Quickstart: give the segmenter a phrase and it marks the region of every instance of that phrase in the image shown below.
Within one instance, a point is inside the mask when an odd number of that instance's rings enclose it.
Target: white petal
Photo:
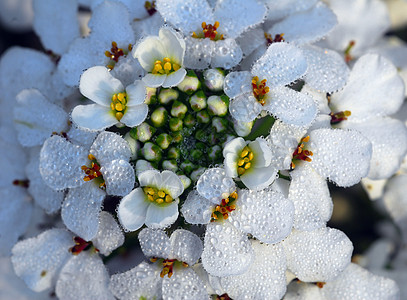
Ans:
[[[284,87],[273,88],[269,93],[266,104],[263,108],[274,116],[284,122],[292,125],[305,127],[310,125],[310,124],[315,118],[318,112],[318,108],[313,98],[305,94],[295,91],[292,89]]]
[[[185,69],[184,68],[180,68],[180,69],[166,76],[165,80],[162,84],[162,87],[167,88],[173,87],[176,86],[183,81],[187,73]]]
[[[190,268],[183,268],[175,271],[173,275],[170,279],[168,276],[164,277],[162,284],[163,299],[183,299],[206,300],[210,298],[206,290],[205,286],[203,282],[194,271]]]
[[[198,192],[193,190],[188,195],[181,209],[182,214],[186,221],[191,224],[209,224],[211,217],[213,204],[205,198],[199,195]]]
[[[224,164],[224,168],[227,175],[228,176],[234,178],[238,177],[237,169],[238,169],[237,161],[238,159],[238,155],[234,153],[228,153],[225,155]]]
[[[292,271],[301,281],[308,282],[324,282],[332,280],[337,276],[349,265],[353,249],[352,243],[343,232],[338,230],[324,227],[310,232],[293,231],[282,243],[285,249],[288,269]]]
[[[54,190],[60,190],[68,188],[78,187],[86,182],[82,179],[85,175],[81,168],[81,166],[88,164],[88,151],[82,147],[68,142],[65,138],[55,135],[46,140],[41,150],[40,157],[40,172],[46,184]]]
[[[221,224],[216,222],[208,224],[205,235],[204,242],[204,250],[201,257],[203,266],[207,272],[214,276],[226,276],[243,274],[251,264],[254,258],[254,254],[251,244],[246,235],[239,231],[231,224],[227,221],[225,221]]]
[[[138,229],[145,223],[145,219],[147,211],[147,209],[150,204],[147,200],[145,194],[141,188],[136,188],[130,193],[124,197],[122,199],[118,207],[118,217],[122,226],[123,226],[125,230],[134,231]]]
[[[161,173],[158,171],[154,169],[150,169],[152,170],[147,170],[138,175],[138,179],[141,187],[148,186],[152,186],[157,188],[161,186],[162,179],[161,177]]]
[[[79,105],[74,108],[72,112],[72,119],[75,124],[79,127],[93,131],[98,131],[103,130],[116,124],[119,122],[114,115],[114,114],[110,107],[103,106],[96,104],[90,104],[88,105]]]
[[[209,66],[212,58],[213,49],[216,43],[209,39],[198,39],[187,36],[185,39],[186,45],[187,52],[186,50],[184,61],[184,67],[192,69],[200,70],[205,69]]]
[[[241,180],[247,188],[254,190],[260,190],[265,188],[269,186],[276,179],[277,175],[277,168],[272,163],[270,166],[259,168],[252,168],[248,170],[242,175],[240,177]]]
[[[91,68],[90,68],[83,73],[80,79],[79,89],[82,94],[83,95],[96,103],[100,105],[109,107],[112,99],[113,94],[119,93],[124,91],[124,87],[120,81],[112,76],[107,68],[102,66],[96,66]]]
[[[119,159],[129,161],[131,154],[131,150],[127,142],[119,135],[115,133],[111,132],[101,132],[97,137],[93,143],[90,150],[91,154],[93,154],[101,165],[102,166],[114,160]]]
[[[99,214],[101,210],[102,203],[106,195],[104,191],[99,188],[95,183],[89,182],[78,188],[70,189],[62,206],[61,211],[61,217],[68,229],[69,229],[80,237],[87,241],[89,241],[95,237],[98,231],[99,223]]]
[[[73,125],[67,133],[68,138],[72,143],[76,144],[81,145],[87,148],[90,148],[94,140],[98,134],[98,132],[86,130],[87,129],[82,129],[74,125]]]
[[[328,49],[323,49],[312,46],[305,46],[301,48],[307,60],[308,66],[307,72],[304,80],[313,88],[319,91],[327,93],[332,93],[338,91],[346,84],[350,71],[343,58],[343,57],[336,52]]]
[[[243,55],[242,51],[236,41],[228,38],[223,40],[219,40],[215,42],[212,54],[213,56],[211,62],[211,68],[219,68],[230,69],[238,64],[241,60]]]
[[[311,9],[297,14],[294,14],[286,18],[282,21],[272,26],[268,32],[277,34],[284,33],[284,38],[288,43],[303,44],[309,43],[309,44],[313,43],[327,35],[334,27],[337,23],[336,17],[332,10],[322,3],[319,3]]]
[[[198,182],[197,180],[196,188],[199,194],[208,200],[215,204],[220,204],[221,199],[225,198],[225,193],[228,197],[229,194],[235,191],[236,187],[234,182],[232,178],[227,175],[224,169],[220,168],[209,168],[200,176]]]
[[[254,156],[252,162],[252,167],[256,168],[260,168],[264,167],[269,166],[271,162],[271,158],[272,154],[270,149],[265,139],[263,138],[256,138],[256,140],[248,144],[249,148],[253,151]]]
[[[108,288],[109,280],[109,276],[103,262],[99,256],[94,254],[89,254],[84,252],[76,256],[72,256],[62,269],[56,284],[56,295],[61,299],[71,300],[80,299],[90,299],[94,297],[101,300],[109,300],[113,299],[113,296]]]
[[[178,33],[174,31],[171,27],[162,27],[159,32],[159,37],[167,54],[166,57],[168,57],[174,62],[182,66],[186,46],[185,45],[185,41],[180,37]]]
[[[156,3],[156,7],[159,13],[171,24],[176,28],[182,31],[186,36],[194,31],[201,30],[201,23],[205,21],[208,24],[213,24],[214,19],[213,18],[212,9],[206,1],[182,0],[176,0],[170,1],[158,0]]]
[[[239,72],[231,72],[227,74],[224,80],[224,91],[226,95],[230,98],[234,98],[241,94],[245,92],[252,92],[252,87],[251,83],[252,77],[251,73],[247,71],[243,71]]]
[[[331,97],[331,102],[332,112],[351,110],[351,115],[348,119],[356,122],[360,122],[372,117],[389,115],[394,113],[399,109],[403,102],[404,98],[404,84],[396,69],[389,60],[376,54],[366,54],[359,59],[355,64],[350,74],[347,85],[340,91]]]
[[[100,221],[99,228],[97,234],[92,241],[94,246],[98,249],[100,253],[106,256],[110,254],[114,250],[120,246],[124,243],[124,235],[122,231],[112,215],[108,212],[102,211],[100,214]]]
[[[45,231],[36,237],[18,242],[13,248],[11,260],[16,274],[25,281],[29,288],[37,292],[45,290],[53,286],[60,269],[70,257],[72,257],[71,253],[68,251],[74,244],[71,234],[65,230],[59,229],[53,229]]]
[[[198,261],[201,256],[203,249],[203,245],[201,239],[195,234],[187,230],[181,229],[176,229],[172,234],[170,238],[171,246],[171,258],[175,258],[179,261],[185,262],[189,265],[194,265]]]
[[[139,234],[139,239],[141,248],[143,252],[146,257],[169,258],[171,254],[171,245],[170,240],[166,233],[162,230],[156,230],[149,228],[144,228]]]
[[[141,80],[137,80],[132,84],[127,86],[126,89],[127,96],[128,100],[127,105],[129,107],[135,106],[141,104],[143,104],[146,97],[146,88],[142,81]]]
[[[282,194],[274,191],[257,191],[243,190],[238,192],[237,207],[230,215],[230,222],[237,228],[253,236],[262,242],[272,244],[279,242],[289,235],[292,229],[294,213],[294,207],[292,202],[284,197]]]
[[[128,161],[122,160],[114,160],[102,166],[100,170],[102,174],[105,181],[106,187],[106,192],[108,195],[123,196],[127,195],[131,191],[134,186],[135,178],[135,174],[134,170],[132,166]]]
[[[328,129],[318,129],[310,132],[310,146],[307,148],[313,152],[312,160],[310,163],[315,170],[321,175],[331,180],[340,186],[345,187],[353,185],[359,182],[361,178],[366,176],[369,170],[372,148],[370,141],[361,134],[354,130]]]
[[[142,80],[147,87],[156,88],[162,86],[166,79],[167,75],[163,74],[165,75],[154,74],[148,73],[150,74],[146,74],[142,79]]]
[[[242,150],[246,145],[246,143],[244,139],[240,137],[239,137],[230,141],[224,146],[223,153],[224,157],[227,153],[232,153],[236,154]]]
[[[146,217],[145,223],[148,227],[153,228],[165,228],[171,225],[177,220],[179,212],[178,211],[178,205],[179,201],[178,199],[169,204],[160,206],[153,203],[148,207]]]
[[[215,8],[214,12],[214,16],[215,20],[219,20],[220,24],[219,30],[225,33],[226,36],[232,38],[236,38],[242,33],[252,27],[262,22],[266,18],[267,9],[264,4],[254,0],[238,1],[240,0],[226,0],[222,1],[218,1]],[[237,19],[240,22],[236,22]]]
[[[271,87],[278,85],[286,85],[291,83],[298,79],[303,75],[304,75],[307,69],[307,62],[300,49],[286,43],[280,42],[282,43],[275,43],[269,46],[266,52],[253,66],[251,72],[253,76],[258,76],[260,80],[267,79],[267,85]]]
[[[120,122],[124,124],[128,127],[135,127],[141,124],[146,118],[148,114],[148,105],[144,104],[140,104],[135,106],[127,107],[126,111],[122,118],[121,118]]]
[[[256,26],[256,27],[250,29],[239,36],[236,40],[242,50],[244,58],[245,57],[247,57],[259,48],[260,45],[264,45],[265,48],[266,46],[266,41],[263,28],[261,27]],[[263,53],[264,53],[266,49],[264,49]]]
[[[249,122],[255,120],[260,113],[262,111],[263,107],[257,100],[254,96],[252,92],[241,94],[231,100],[229,107],[229,111],[233,118],[239,121],[245,122]]]
[[[132,54],[134,58],[137,58],[139,62],[146,72],[150,72],[153,70],[155,61],[159,60],[161,61],[165,56],[166,52],[164,47],[159,37],[155,36],[149,36],[136,45],[135,49],[134,49]]]
[[[162,179],[160,186],[161,188],[167,190],[169,194],[173,199],[177,198],[183,193],[184,189],[182,182],[176,174],[171,171],[165,170],[161,172],[161,181]]]
[[[267,1],[268,11],[268,20],[275,21],[286,17],[290,15],[293,15],[299,12],[307,10],[313,7],[319,0],[288,0],[284,1]]]
[[[157,265],[151,265],[146,262],[143,262],[134,268],[126,272],[112,275],[109,284],[110,289],[117,298],[123,300],[139,299],[143,297],[147,299],[156,299],[160,298],[161,290],[160,269],[155,266]]]
[[[302,166],[290,172],[291,182],[289,192],[289,198],[294,204],[295,209],[294,222],[294,227],[299,230],[311,231],[320,227],[324,227],[331,217],[333,208],[333,205],[325,178],[323,178],[312,169],[307,163]]]

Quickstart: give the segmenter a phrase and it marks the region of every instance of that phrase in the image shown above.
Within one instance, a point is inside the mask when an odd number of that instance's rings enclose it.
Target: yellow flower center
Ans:
[[[296,149],[293,154],[291,165],[291,168],[294,169],[296,165],[295,165],[294,161],[297,160],[297,161],[300,160],[310,162],[313,160],[308,156],[312,156],[314,152],[307,150],[304,149],[305,145],[304,143],[310,142],[309,141],[310,137],[309,136],[305,136],[307,137],[302,138]]]
[[[111,44],[112,44],[110,51],[105,51],[105,56],[111,59],[111,61],[107,66],[110,70],[114,68],[115,62],[116,64],[121,56],[126,56],[132,49],[132,45],[130,44],[128,45],[127,50],[125,50],[122,48],[118,48],[117,44],[114,40]]]
[[[245,146],[241,152],[237,163],[238,167],[237,166],[237,171],[239,176],[243,175],[248,169],[250,169],[254,155],[251,149],[247,146]]]
[[[173,202],[174,200],[168,193],[162,190],[160,190],[156,189],[158,188],[146,186],[148,187],[144,187],[143,190],[147,197],[149,201],[154,202],[158,204],[169,203]]]
[[[331,118],[331,124],[334,125],[339,123],[343,121],[349,119],[347,118],[351,115],[351,111],[345,110],[346,111],[342,111],[335,113],[331,112],[330,114]]]
[[[187,263],[179,261],[175,259],[159,259],[155,257],[154,257],[149,260],[152,262],[157,262],[163,266],[163,268],[160,274],[161,279],[162,278],[166,275],[168,275],[169,279],[173,274],[174,270],[174,266],[181,265],[184,267],[188,267],[189,266]]]
[[[266,79],[259,81],[259,79],[256,75],[254,78],[253,76],[252,83],[253,93],[258,102],[263,106],[265,105],[265,96],[269,91],[269,87],[266,86]]]
[[[154,74],[169,74],[178,70],[179,68],[180,70],[180,65],[172,61],[170,58],[166,57],[161,61],[159,60],[155,61],[153,69],[151,73]]]
[[[211,217],[211,222],[218,221],[216,220],[223,219],[228,219],[229,215],[229,213],[236,209],[236,207],[235,202],[238,197],[238,195],[236,191],[232,193],[229,196],[222,199],[221,204],[216,206],[213,210]]]
[[[206,24],[206,22],[202,22],[201,26],[202,28],[202,32],[197,33],[193,32],[192,37],[195,38],[208,38],[214,41],[221,40],[223,40],[223,34],[218,34],[217,30],[219,27],[219,23],[217,20],[213,25],[211,24]]]
[[[88,154],[88,158],[90,161],[90,167],[85,165],[80,168],[85,172],[86,176],[82,179],[87,182],[95,179],[97,182],[100,188],[105,188],[106,186],[101,172],[100,171],[100,165],[92,154]]]
[[[124,92],[120,93],[118,93],[113,95],[112,97],[111,104],[111,109],[113,112],[117,120],[120,121],[124,114],[126,110],[127,106],[127,94]]]

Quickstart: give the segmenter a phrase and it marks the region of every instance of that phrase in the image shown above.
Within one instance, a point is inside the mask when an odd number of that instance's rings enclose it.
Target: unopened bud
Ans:
[[[173,171],[171,172],[176,172],[178,170],[178,166],[175,160],[165,160],[164,162],[163,160],[162,167],[163,169]]]
[[[149,161],[157,161],[161,160],[162,155],[162,151],[160,147],[150,142],[149,142],[145,144],[142,150],[142,153],[145,159]]]
[[[222,158],[222,149],[219,145],[215,145],[211,147],[210,146],[208,153],[208,157],[213,161],[215,161],[221,158]]]
[[[173,131],[173,132],[182,130],[183,126],[183,123],[181,119],[177,118],[171,118],[169,122],[169,126],[171,131]]]
[[[188,160],[184,160],[186,161],[182,162],[180,166],[186,174],[190,174],[191,172],[197,168],[197,166],[190,161]]]
[[[234,120],[233,125],[234,129],[238,136],[244,137],[250,134],[253,126],[254,121],[246,122],[238,121]]]
[[[129,146],[131,151],[131,155],[130,159],[132,160],[136,160],[137,158],[137,153],[140,148],[140,146],[136,139],[134,139],[131,135],[129,131],[124,137]]]
[[[187,93],[189,95],[191,94],[200,88],[201,84],[194,71],[190,70],[189,70],[183,81],[179,84],[178,84],[177,88],[183,92]]]
[[[228,97],[226,96],[212,96],[208,98],[207,102],[208,106],[208,110],[210,114],[220,116],[224,116],[227,114],[228,108]]]
[[[205,124],[210,122],[210,117],[207,111],[205,110],[201,110],[203,111],[199,111],[196,115],[197,120],[200,124],[201,123]]]
[[[168,113],[164,107],[159,107],[153,111],[151,115],[151,120],[153,124],[155,127],[159,127],[163,126],[166,122],[168,117]]]
[[[187,114],[183,120],[185,126],[191,128],[189,127],[193,127],[196,123],[196,120],[194,116],[191,114]]]
[[[204,70],[203,76],[205,81],[205,85],[207,86],[209,90],[214,91],[219,91],[223,89],[224,81],[225,77],[223,71],[222,71],[218,69],[209,69],[205,71]]]
[[[202,90],[200,90],[192,96],[191,96],[189,101],[192,109],[195,111],[199,111],[207,107],[206,97]]]
[[[179,95],[178,91],[174,90],[176,89],[162,89],[161,90],[158,96],[158,99],[161,104],[167,104],[173,100],[175,100],[177,99]]]
[[[173,159],[179,159],[181,154],[180,150],[178,148],[172,147],[168,150],[167,156],[168,158]]]
[[[156,138],[156,142],[159,147],[163,149],[167,149],[172,141],[172,137],[168,134],[166,133],[162,133]]]
[[[153,104],[155,104],[157,102],[156,91],[157,90],[156,88],[146,87],[146,97],[144,101],[144,103],[148,105]]]
[[[191,180],[185,175],[178,175],[178,176],[180,179],[184,187],[184,190],[188,188],[191,184]]]
[[[178,118],[183,119],[188,110],[187,106],[183,103],[179,101],[175,101],[172,106],[171,111],[172,112],[170,112],[173,117],[177,117]]]
[[[194,171],[190,174],[190,178],[194,181],[197,181],[201,175],[205,172],[206,168],[202,167],[199,167],[198,169]]]
[[[225,119],[218,117],[216,117],[212,119],[212,127],[214,127],[217,133],[218,133],[226,131],[228,123],[229,122]]]
[[[151,126],[147,123],[144,122],[142,123],[136,127],[131,129],[130,132],[131,137],[140,141],[144,143],[145,142],[151,139],[154,134],[156,130],[155,128]]]

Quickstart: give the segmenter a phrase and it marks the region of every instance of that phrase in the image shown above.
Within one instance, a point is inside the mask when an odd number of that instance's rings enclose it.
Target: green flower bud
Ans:
[[[171,118],[169,122],[169,126],[171,131],[173,131],[173,132],[182,130],[183,126],[183,123],[181,119],[177,118]]]
[[[151,139],[154,134],[156,130],[155,128],[151,126],[147,123],[144,122],[142,123],[136,127],[131,129],[130,132],[131,137],[140,141],[144,143],[145,142]]]
[[[226,98],[218,96],[212,96],[208,98],[207,102],[208,106],[208,110],[211,115],[224,116],[227,114],[228,108],[228,99],[226,102],[227,96]]]
[[[187,106],[183,103],[179,101],[175,101],[172,106],[171,112],[170,112],[173,117],[177,117],[178,118],[183,119],[188,110]]]
[[[179,95],[179,93],[177,90],[169,88],[170,89],[161,89],[161,90],[158,96],[158,99],[161,104],[167,104],[173,100],[177,99]]]
[[[203,111],[199,111],[196,115],[197,120],[200,124],[201,123],[205,124],[210,122],[210,117],[207,111],[205,110],[201,110]]]
[[[168,151],[167,156],[168,158],[173,159],[179,159],[181,155],[181,153],[179,149],[174,147],[171,147]]]
[[[250,134],[254,123],[253,121],[247,122],[238,121],[234,120],[233,123],[233,125],[234,129],[238,136],[244,137]]]
[[[146,87],[146,93],[147,91],[146,97],[144,101],[147,105],[154,104],[157,102],[156,91],[157,90],[156,88]]]
[[[146,142],[148,143],[145,143],[143,149],[142,148],[142,153],[145,159],[149,161],[157,161],[161,160],[162,156],[162,151],[160,147],[150,142]]]
[[[138,142],[132,137],[130,132],[129,132],[125,134],[124,138],[127,142],[129,146],[131,151],[131,155],[130,159],[132,160],[136,160],[137,158],[137,153],[140,148],[140,146]]]
[[[186,174],[190,174],[191,172],[197,168],[197,166],[190,161],[188,160],[184,160],[186,161],[182,162],[180,166]]]
[[[201,129],[200,129],[196,131],[195,136],[196,139],[203,142],[207,142],[208,140],[208,133],[205,131]]]
[[[219,145],[215,145],[211,147],[210,147],[208,151],[208,157],[213,161],[215,161],[222,158],[222,149]]]
[[[172,141],[172,137],[168,134],[166,133],[162,133],[156,138],[156,142],[158,146],[163,149],[167,149]]]
[[[187,114],[183,120],[185,126],[191,128],[189,127],[193,127],[196,123],[196,120],[194,116],[191,114]]]
[[[164,107],[159,107],[153,111],[151,115],[151,120],[153,124],[155,127],[159,127],[163,126],[166,122],[168,117],[168,113]]]
[[[173,143],[179,143],[183,141],[183,134],[182,136],[181,132],[172,132],[171,137],[172,135]]]
[[[185,175],[178,175],[178,176],[180,179],[184,187],[184,190],[188,188],[191,184],[191,180]]]
[[[218,117],[216,117],[212,119],[212,127],[214,127],[217,133],[218,133],[226,131],[228,123],[229,122],[225,119]]]
[[[201,84],[194,71],[193,70],[189,70],[183,81],[179,84],[178,84],[177,88],[183,92],[187,93],[189,95],[191,94],[200,88]]]
[[[196,162],[202,159],[204,154],[203,151],[196,149],[195,149],[191,151],[190,156],[192,160]]]
[[[165,160],[164,162],[163,160],[162,167],[163,169],[173,171],[171,172],[176,172],[178,170],[178,166],[176,161],[174,160]]]
[[[204,71],[203,75],[205,83],[209,90],[214,91],[219,91],[223,90],[224,80],[225,79],[224,72],[218,69],[209,69],[205,71]]]
[[[197,181],[201,175],[205,172],[206,168],[202,167],[199,167],[198,169],[194,171],[190,174],[190,178],[194,181]]]
[[[202,90],[201,90],[197,92],[192,96],[190,97],[189,101],[191,108],[195,111],[199,111],[205,108],[206,108],[207,104],[206,101],[206,97]]]

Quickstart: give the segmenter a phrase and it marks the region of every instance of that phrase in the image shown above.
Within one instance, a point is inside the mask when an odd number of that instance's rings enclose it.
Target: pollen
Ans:
[[[254,78],[253,76],[252,83],[253,93],[257,101],[263,106],[264,106],[266,102],[265,101],[266,95],[270,90],[268,86],[266,86],[267,79],[264,79],[260,81],[259,80],[259,79],[256,75]]]
[[[280,42],[284,42],[285,40],[283,36],[284,36],[284,33],[274,35],[274,39],[271,34],[265,33],[264,34],[264,38],[265,36],[267,46],[269,46],[274,43]]]
[[[309,157],[312,156],[313,156],[313,152],[305,149],[305,143],[308,143],[310,138],[311,137],[307,136],[303,138],[302,138],[295,151],[294,152],[292,158],[291,167],[293,170],[296,166],[294,162],[300,160],[310,162],[313,160]]]
[[[118,93],[113,95],[112,97],[111,104],[111,109],[113,112],[117,120],[120,121],[124,114],[126,110],[127,106],[127,94],[124,92],[120,93]]]
[[[334,125],[339,123],[345,120],[351,115],[351,111],[345,110],[347,111],[342,111],[335,113],[330,112],[331,120],[331,125]]]
[[[214,41],[221,40],[223,40],[224,39],[223,34],[219,34],[217,31],[217,30],[219,27],[220,24],[217,20],[213,25],[211,24],[206,24],[206,22],[202,22],[201,26],[202,28],[202,32],[199,32],[198,34],[195,32],[193,32],[192,37],[195,38],[208,38]]]
[[[175,259],[161,259],[154,257],[149,260],[152,262],[157,262],[157,264],[162,266],[162,270],[160,274],[161,279],[167,275],[170,279],[174,273],[174,269],[180,267],[180,266],[184,267],[188,267],[189,266],[187,263],[179,261]]]
[[[110,51],[105,51],[105,56],[109,58],[110,58],[111,62],[106,66],[110,69],[113,69],[116,62],[117,63],[118,62],[120,57],[125,56],[132,50],[132,45],[130,44],[128,45],[127,50],[122,49],[124,48],[119,48],[116,42],[114,41],[110,44],[112,44]]]
[[[247,146],[245,146],[241,152],[238,159],[237,164],[237,171],[239,176],[243,175],[247,170],[251,168],[252,164],[252,161],[254,157],[254,155],[251,149]]]
[[[97,179],[99,187],[101,188],[105,188],[106,186],[101,172],[100,171],[100,165],[92,154],[88,154],[88,158],[90,161],[90,167],[85,165],[80,168],[85,172],[86,176],[82,179],[87,182],[92,180]]]
[[[154,202],[158,204],[169,203],[173,202],[174,200],[167,192],[163,190],[159,190],[157,189],[158,188],[146,186],[148,187],[144,187],[143,190],[149,201]]]
[[[214,208],[211,217],[211,222],[212,222],[223,219],[225,220],[228,219],[229,215],[232,211],[236,209],[235,201],[237,200],[238,196],[237,192],[235,191],[228,196],[221,200],[221,203]]]
[[[159,60],[155,61],[153,69],[151,72],[153,74],[169,74],[178,70],[179,68],[180,70],[180,65],[174,62],[169,58],[168,57],[164,57],[162,61]]]

